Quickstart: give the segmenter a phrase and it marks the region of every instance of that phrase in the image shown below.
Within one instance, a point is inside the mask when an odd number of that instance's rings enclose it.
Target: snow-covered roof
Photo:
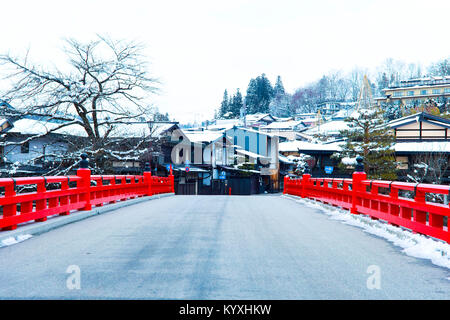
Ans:
[[[263,159],[270,159],[270,157],[264,156],[259,154],[244,150],[245,149],[236,149],[236,153],[238,153],[249,156],[250,157],[256,159],[258,158]]]
[[[267,114],[261,113],[256,113],[254,114],[250,114],[245,117],[246,122],[257,122],[263,120],[263,119],[268,118],[267,120],[275,121],[273,120],[275,120],[270,114],[266,113]]]
[[[311,117],[307,118],[300,120],[305,123],[307,123],[311,122],[312,123],[317,122],[320,120],[316,117]]]
[[[342,109],[332,115],[332,118],[347,118],[351,116],[353,114],[354,110],[352,109]]]
[[[301,121],[296,121],[291,120],[287,121],[279,121],[273,122],[266,126],[260,128],[263,129],[291,129],[291,130],[300,125],[300,126],[305,127],[306,125]]]
[[[175,128],[179,128],[177,124],[173,123],[168,123],[166,124],[151,124],[150,127],[150,133],[152,137],[158,137],[160,136],[167,131],[175,127]]]
[[[334,120],[318,125],[317,125],[311,128],[304,132],[307,134],[313,135],[314,134],[339,134],[341,130],[347,130],[349,129],[348,122],[346,122],[342,120]]]
[[[289,152],[308,151],[340,151],[342,142],[339,142],[323,144],[314,143],[303,141],[290,141],[279,143],[279,152]]]
[[[280,162],[282,162],[288,164],[294,164],[294,161],[290,159],[291,158],[285,156],[281,154],[279,154],[278,157]]]
[[[431,123],[435,125],[441,126],[445,127],[450,128],[450,120],[448,119],[437,116],[423,112],[419,112],[421,113],[414,114],[397,119],[393,120],[389,122],[389,126],[392,128],[396,128],[410,123],[423,121]]]
[[[220,138],[224,136],[222,132],[214,131],[205,130],[201,131],[182,131],[191,142],[211,142],[215,141]]]
[[[207,129],[210,130],[226,130],[231,128],[234,126],[239,126],[241,123],[239,119],[217,119],[214,124],[212,124],[208,125]]]
[[[281,117],[271,116],[277,121],[287,121],[294,120],[294,117]]]
[[[57,134],[70,135],[72,136],[87,137],[87,134],[83,126],[79,124],[70,124],[58,129],[56,129],[65,123],[61,122],[49,121],[29,118],[25,118],[17,120],[13,123],[13,127],[8,132],[24,134],[25,135],[44,135],[50,132]],[[124,123],[115,123],[113,129],[109,135],[112,138],[133,138],[148,137],[150,134],[150,130],[148,122],[128,122]],[[173,126],[175,124],[164,124],[157,127],[157,131],[161,132]],[[107,126],[100,126],[100,134],[104,134],[107,130]]]
[[[7,131],[13,133],[19,133],[25,135],[44,135],[50,132],[57,134],[70,135],[74,136],[87,137],[87,133],[81,125],[77,124],[71,124],[58,129],[63,123],[53,122],[34,119],[27,118],[23,118],[18,120],[13,123],[13,127]]]
[[[450,141],[429,141],[421,142],[399,142],[395,143],[394,148],[395,152],[441,152],[450,153]]]
[[[148,122],[130,122],[126,123],[118,123],[114,125],[114,128],[109,136],[109,137],[114,138],[135,138],[148,137],[150,134],[150,130]]]

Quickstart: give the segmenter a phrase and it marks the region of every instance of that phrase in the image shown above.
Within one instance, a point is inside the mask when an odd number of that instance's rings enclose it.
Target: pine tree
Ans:
[[[238,118],[240,115],[240,111],[243,106],[243,100],[242,95],[239,90],[238,88],[235,95],[234,94],[232,100],[233,102],[229,109],[232,114],[234,118]]]
[[[269,105],[274,94],[274,91],[272,86],[270,82],[263,72],[263,74],[259,77],[257,79],[257,89],[259,101],[258,110],[257,112],[264,113],[268,113],[269,111]]]
[[[359,109],[357,117],[351,117],[345,120],[348,124],[349,129],[341,132],[342,135],[347,137],[347,142],[342,147],[342,152],[334,156],[341,159],[345,157],[353,158],[361,154],[364,158],[364,163],[365,171],[370,179],[396,180],[396,165],[393,147],[395,139],[390,129],[384,122],[381,109],[371,109]]]
[[[273,89],[273,97],[270,103],[269,108],[269,112],[274,115],[278,117],[288,117],[292,115],[291,100],[292,99],[290,95],[286,93],[280,76],[278,76],[276,83]]]
[[[269,113],[269,105],[274,94],[274,90],[270,82],[264,74],[263,74],[255,79],[251,79],[249,85],[247,89],[247,94],[245,98],[245,103],[247,107],[247,114],[262,113]]]
[[[358,107],[355,115],[345,120],[348,124],[349,129],[341,132],[343,136],[347,137],[347,142],[342,147],[341,153],[334,156],[341,159],[345,157],[353,158],[361,154],[364,158],[364,170],[370,179],[395,180],[397,177],[395,156],[393,147],[395,142],[395,138],[389,127],[385,122],[382,109],[374,106],[372,95],[372,86],[367,77],[368,76],[364,76],[363,83],[358,101]]]
[[[249,83],[247,90],[245,99],[245,103],[247,107],[247,111],[246,109],[247,114],[252,114],[257,112],[258,108],[258,101],[257,84],[256,79],[252,78]]]
[[[224,92],[223,100],[220,107],[218,116],[219,118],[223,118],[224,115],[229,111],[229,107],[228,94],[226,88]]]
[[[388,121],[391,121],[402,117],[402,112],[400,106],[397,105],[391,102],[390,103],[384,104],[381,106],[384,110],[384,115],[383,113],[384,118]]]
[[[280,76],[278,76],[277,79],[276,83],[274,87],[274,97],[285,95],[285,90]]]

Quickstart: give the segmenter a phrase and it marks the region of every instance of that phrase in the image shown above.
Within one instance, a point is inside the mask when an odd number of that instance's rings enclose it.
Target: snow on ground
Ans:
[[[5,239],[0,242],[0,248],[6,246],[12,245],[26,240],[32,237],[32,235],[28,234],[24,234],[26,235],[21,235],[14,237],[10,237]]]
[[[408,230],[390,225],[380,220],[373,220],[368,216],[351,214],[349,210],[340,209],[317,201],[295,197],[296,196],[283,195],[283,197],[294,200],[299,203],[312,208],[318,209],[330,216],[330,219],[336,220],[348,225],[356,226],[362,228],[366,232],[386,239],[395,245],[404,249],[401,251],[410,256],[418,258],[431,260],[433,264],[450,269],[450,245],[442,241],[421,235],[415,234]]]

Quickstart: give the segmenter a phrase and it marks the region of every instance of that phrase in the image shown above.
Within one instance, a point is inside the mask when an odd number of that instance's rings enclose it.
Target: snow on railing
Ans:
[[[2,210],[0,214],[0,230],[15,230],[19,224],[31,221],[41,222],[46,221],[48,216],[59,215],[69,215],[72,210],[91,210],[93,206],[101,206],[119,201],[158,194],[174,192],[174,178],[172,174],[168,177],[151,176],[151,172],[147,171],[142,175],[93,175],[85,162],[82,167],[77,170],[77,175],[63,176],[0,178],[0,188],[4,188],[4,193],[0,198],[0,206]],[[31,186],[36,191],[21,193],[16,192],[19,186]]]
[[[408,183],[392,181],[368,180],[365,172],[355,172],[351,179],[312,178],[310,174],[303,174],[302,178],[292,179],[285,176],[283,193],[313,199],[349,210],[354,214],[362,214],[367,215],[374,219],[381,219],[393,225],[404,227],[417,233],[443,240],[450,243],[450,235],[448,227],[450,212],[449,204],[426,201],[426,194],[450,195],[450,186],[418,183]],[[409,198],[401,195],[412,193],[413,197]]]

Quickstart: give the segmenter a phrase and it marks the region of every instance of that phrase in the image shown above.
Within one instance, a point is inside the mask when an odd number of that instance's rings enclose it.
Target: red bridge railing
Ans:
[[[91,210],[93,206],[98,206],[134,198],[174,192],[174,178],[172,174],[168,177],[151,176],[151,172],[146,172],[142,175],[92,175],[89,169],[79,168],[76,175],[66,176],[28,177],[10,178],[0,178],[0,188],[4,187],[4,193],[0,198],[0,207],[4,210],[0,214],[0,230],[11,230],[16,229],[18,224],[31,221],[41,222],[46,221],[48,216],[57,215],[67,215],[73,210]],[[23,193],[16,193],[19,186],[31,186],[34,191]]]
[[[450,195],[450,186],[418,183],[408,183],[392,181],[368,180],[364,172],[355,172],[351,179],[311,178],[311,174],[303,174],[302,178],[292,179],[286,176],[284,182],[284,193],[316,200],[349,210],[354,214],[364,214],[369,216],[373,219],[380,219],[396,226],[402,226],[415,232],[433,237],[450,243],[450,235],[448,227],[450,212],[450,206],[446,204],[427,201],[426,196],[430,194]],[[413,193],[412,199],[404,196],[406,192]]]

